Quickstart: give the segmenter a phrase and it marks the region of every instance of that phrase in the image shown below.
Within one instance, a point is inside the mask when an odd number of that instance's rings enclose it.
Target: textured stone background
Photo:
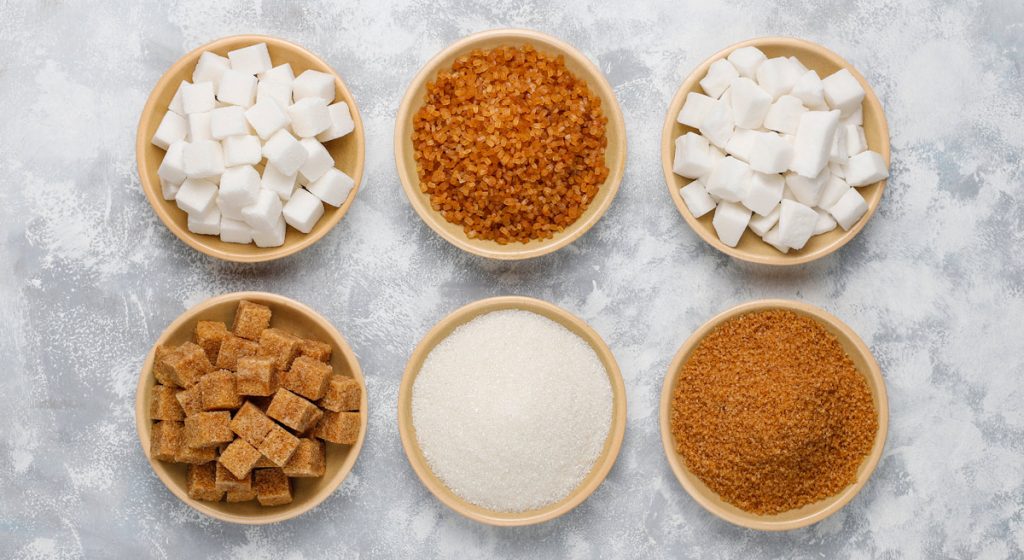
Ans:
[[[408,2],[150,2],[138,4],[0,1],[0,301],[0,557],[221,557],[226,558],[427,557],[931,557],[1021,558],[1024,553],[1024,204],[1024,92],[1024,5],[1016,0],[961,2],[918,0],[733,2],[497,2],[436,0]],[[249,288],[290,295],[318,309],[341,329],[359,355],[368,381],[372,413],[368,439],[352,475],[321,507],[299,519],[269,527],[247,528],[207,520],[174,498],[151,472],[136,439],[132,406],[140,361],[162,329],[187,307],[216,294]],[[524,26],[552,33],[576,45],[605,71],[620,100],[629,132],[630,157],[620,194],[605,218],[574,246],[535,261],[504,265],[464,255],[435,236],[411,210],[400,191],[392,156],[393,118],[408,81],[430,56],[464,34],[499,26]],[[869,485],[845,510],[815,526],[784,535],[739,530],[707,514],[681,490],[663,458],[657,423],[658,396],[668,361],[684,338],[711,315],[742,301],[769,296],[803,300],[826,308],[846,321],[871,345],[887,378],[892,416],[886,453]],[[541,297],[583,316],[606,338],[621,364],[630,397],[625,446],[609,478],[585,504],[554,523],[504,531],[467,522],[440,505],[416,480],[402,453],[396,427],[395,394],[408,352],[432,324],[457,306],[485,296],[514,293]],[[767,34],[789,34],[820,42],[856,64],[886,105],[892,136],[893,174],[880,211],[852,244],[820,262],[784,272],[746,266],[711,250],[688,228],[666,195],[657,146],[666,107],[685,75],[707,56],[733,42]],[[271,264],[244,266],[213,261],[184,246],[159,223],[139,189],[133,147],[138,112],[161,73],[186,51],[215,38],[248,31],[283,36],[320,54],[344,77],[359,103],[368,139],[365,181],[350,214],[329,236],[301,255]]]

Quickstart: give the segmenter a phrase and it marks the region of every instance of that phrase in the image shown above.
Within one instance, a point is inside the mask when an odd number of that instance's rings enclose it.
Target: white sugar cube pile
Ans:
[[[680,189],[680,195],[695,218],[714,212],[712,224],[721,242],[734,248],[747,228],[781,252],[801,249],[813,235],[821,235],[839,226],[848,231],[864,216],[869,206],[856,188],[870,185],[888,177],[887,165],[879,153],[869,150],[862,124],[863,87],[846,68],[822,79],[794,57],[769,58],[756,47],[743,47],[714,62],[699,83],[704,93],[689,92],[676,121],[693,129],[675,140],[674,173],[694,180]],[[185,126],[171,117],[158,141],[169,145],[169,160]],[[175,166],[168,172],[180,177]]]
[[[274,67],[265,42],[228,52],[226,58],[210,52],[202,53],[190,81],[181,82],[151,141],[166,152],[158,170],[163,198],[176,201],[177,206],[188,214],[188,229],[196,234],[217,235],[225,242],[272,247],[283,245],[288,225],[303,233],[309,233],[324,213],[324,203],[337,207],[343,204],[354,187],[353,179],[335,167],[335,162],[323,143],[343,137],[355,129],[349,108],[344,101],[335,102],[335,81],[331,75],[309,69],[296,76],[288,63]],[[857,168],[860,177],[870,177],[866,161]],[[844,99],[849,96],[839,87],[836,94]]]

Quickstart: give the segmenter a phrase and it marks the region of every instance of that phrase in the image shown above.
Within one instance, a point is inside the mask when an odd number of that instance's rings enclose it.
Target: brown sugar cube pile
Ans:
[[[199,448],[189,447],[182,434],[182,441],[172,462],[187,464],[204,464],[216,461],[218,449],[214,447],[207,447]]]
[[[254,341],[242,338],[229,334],[223,340],[220,347],[216,363],[217,368],[236,371],[238,361],[242,358],[251,356],[255,356],[258,350],[258,344]]]
[[[358,438],[360,430],[360,414],[356,412],[340,412],[326,411],[313,432],[314,436],[329,442],[348,445],[355,444]]]
[[[293,361],[298,355],[299,349],[302,339],[283,330],[275,328],[266,328],[260,335],[257,356],[272,358],[277,369],[283,371],[289,369]]]
[[[269,468],[256,471],[254,485],[259,503],[264,506],[271,506],[289,504],[292,500],[292,493],[290,480],[283,470],[278,468]]]
[[[252,490],[252,476],[251,472],[247,473],[243,476],[237,477],[221,462],[216,463],[215,480],[215,485],[218,490],[228,493],[235,492],[248,492]]]
[[[238,394],[252,396],[270,396],[275,393],[279,385],[278,369],[275,365],[274,359],[269,357],[246,357],[238,359],[236,374],[236,383]]]
[[[225,323],[212,321],[198,321],[195,328],[193,336],[193,341],[203,349],[207,355],[211,363],[215,363],[217,359],[221,343],[229,333],[226,327]]]
[[[311,402],[285,389],[279,389],[275,395],[266,413],[271,418],[298,432],[305,432],[315,421],[319,420],[319,409]]]
[[[230,423],[230,427],[234,433],[253,446],[258,446],[275,425],[275,424],[265,413],[250,402],[245,402],[232,419]]]
[[[245,300],[239,302],[232,326],[233,334],[238,337],[255,341],[258,340],[262,332],[269,327],[272,313],[269,307]]]
[[[182,387],[188,387],[199,381],[200,377],[212,371],[213,367],[203,349],[194,343],[185,341],[176,351],[164,356],[160,363],[161,370],[164,376],[168,376],[174,381],[174,385]]]
[[[172,421],[159,421],[153,424],[151,432],[150,453],[153,458],[163,461],[174,461],[182,444],[182,439],[183,426],[182,422]]]
[[[231,472],[236,477],[241,478],[248,475],[260,458],[261,454],[257,449],[242,439],[236,439],[221,453],[218,462]]]
[[[281,375],[281,386],[297,394],[312,400],[320,400],[326,392],[329,381],[333,371],[330,365],[308,357],[302,356],[295,359],[290,369]]]
[[[161,385],[155,385],[152,390],[150,406],[150,419],[155,420],[163,420],[180,421],[186,416],[181,406],[176,397],[176,390],[172,387]]]
[[[227,370],[218,370],[202,377],[198,382],[203,409],[207,411],[224,410],[232,410],[241,406],[242,400],[236,388],[236,381],[235,374]]]
[[[215,412],[202,412],[186,417],[184,425],[184,436],[186,445],[193,448],[216,447],[222,443],[229,443],[235,438],[230,428],[230,411],[217,411]]]
[[[326,459],[325,446],[323,442],[315,439],[304,438],[299,440],[299,445],[283,469],[286,475],[293,477],[320,477],[324,475],[326,467]]]
[[[277,467],[283,467],[288,461],[299,445],[299,439],[280,426],[275,424],[257,447],[258,451],[269,460]]]
[[[329,363],[331,359],[332,349],[330,345],[321,341],[310,339],[304,339],[300,342],[299,349],[299,355],[308,357],[322,362]]]
[[[336,412],[345,411],[359,411],[362,391],[358,382],[354,378],[338,375],[332,375],[329,381],[327,390],[325,396],[317,403],[324,409]]]
[[[189,416],[203,411],[202,397],[200,391],[200,385],[196,384],[189,388],[184,390],[180,390],[176,392],[175,396],[185,415]]]
[[[190,465],[187,474],[187,490],[190,497],[197,500],[210,501],[220,501],[224,493],[216,488],[216,471],[214,463],[208,463],[199,465]]]

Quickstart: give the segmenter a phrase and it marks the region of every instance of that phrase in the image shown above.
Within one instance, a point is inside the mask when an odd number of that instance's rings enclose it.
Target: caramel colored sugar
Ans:
[[[857,469],[871,449],[878,426],[872,395],[864,377],[857,371],[837,340],[813,319],[780,309],[746,314],[724,323],[705,337],[682,368],[672,404],[671,426],[678,452],[684,457],[687,467],[725,501],[753,514],[766,515],[781,513],[833,496],[856,481]]]
[[[577,220],[591,203],[610,172],[605,164],[607,118],[603,115],[599,98],[591,94],[585,82],[570,73],[561,56],[553,58],[527,46],[474,51],[457,59],[450,70],[440,72],[434,82],[428,83],[424,106],[414,116],[413,142],[421,190],[430,197],[431,206],[449,222],[462,226],[466,235],[503,244],[549,238]]]

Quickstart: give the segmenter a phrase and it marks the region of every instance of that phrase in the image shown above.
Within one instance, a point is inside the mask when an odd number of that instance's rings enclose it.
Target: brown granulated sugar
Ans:
[[[769,515],[792,510],[834,495],[856,481],[857,468],[870,451],[879,425],[870,389],[835,337],[814,319],[784,310],[770,310],[746,314],[723,323],[702,340],[681,370],[672,403],[671,426],[678,452],[683,456],[687,468],[727,502],[754,514]]]
[[[565,66],[563,56],[551,57],[528,46],[476,50],[457,59],[450,70],[440,72],[426,88],[425,105],[414,115],[412,137],[421,191],[429,196],[431,206],[450,223],[461,225],[467,236],[504,244],[549,238],[578,220],[593,200],[610,172],[605,164],[607,119],[602,112],[600,99]]]

